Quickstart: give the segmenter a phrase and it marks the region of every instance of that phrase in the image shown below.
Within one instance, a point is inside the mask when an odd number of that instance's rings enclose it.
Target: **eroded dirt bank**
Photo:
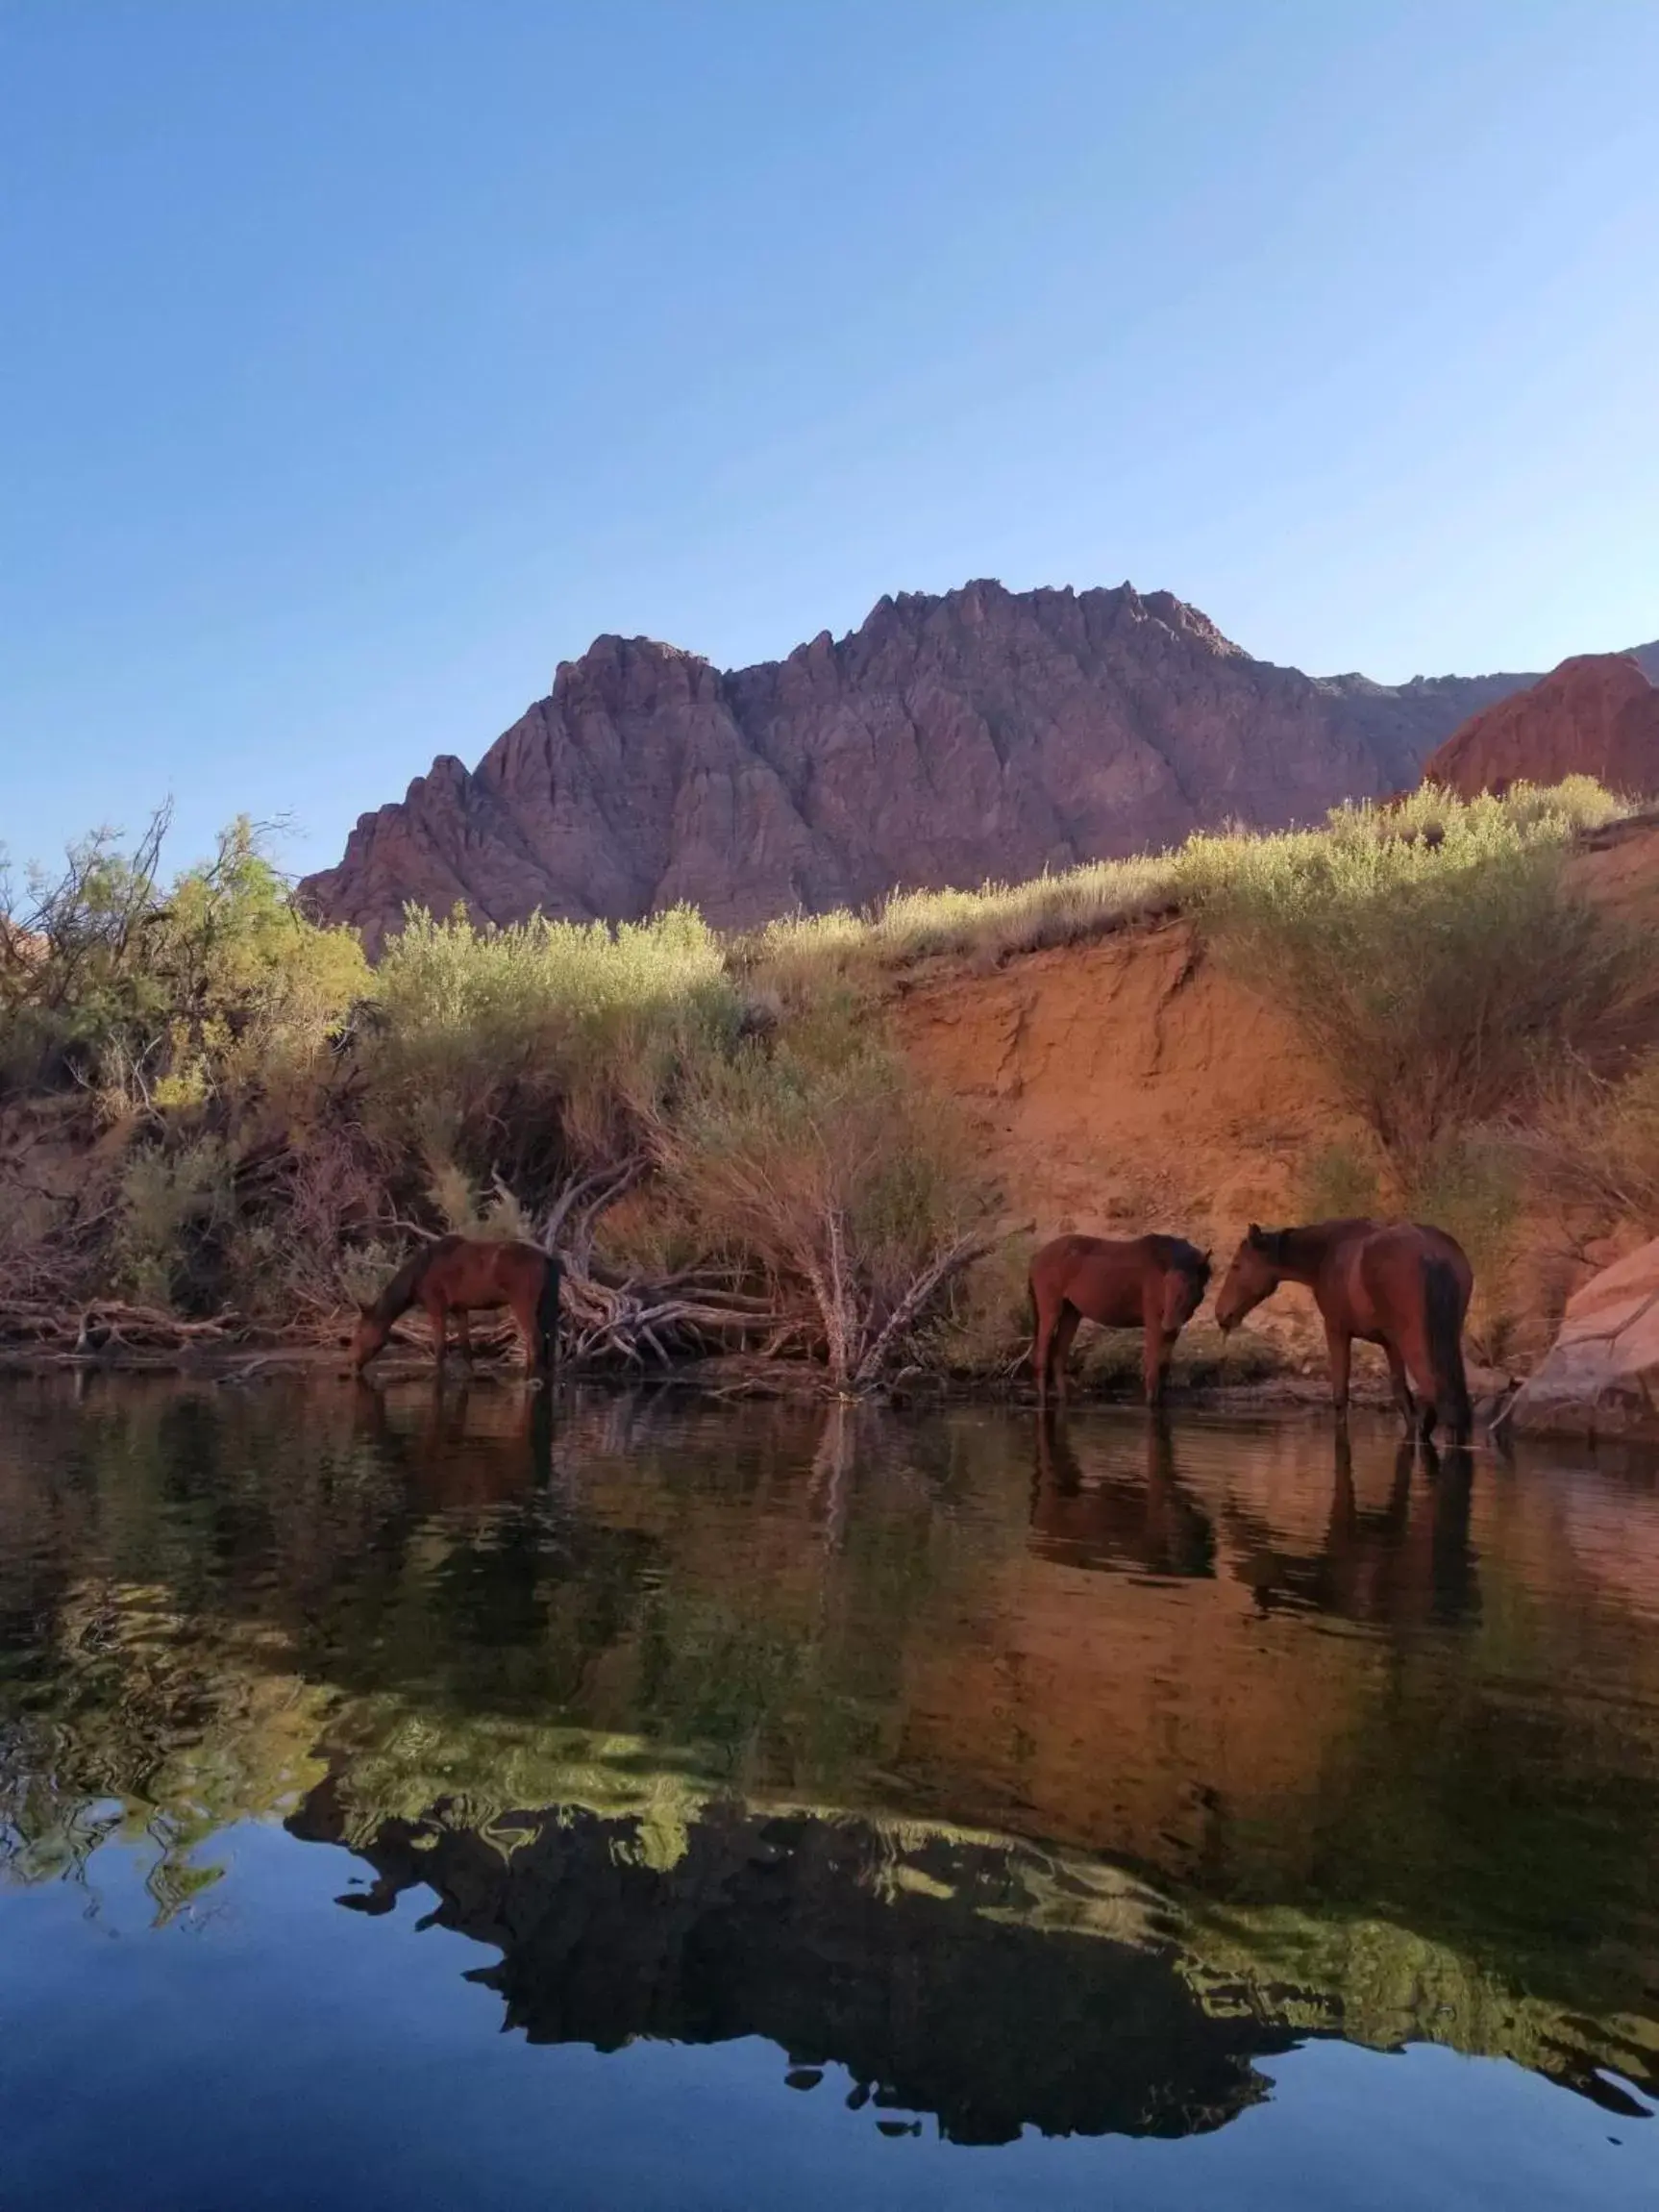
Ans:
[[[1073,1230],[1118,1236],[1164,1228],[1214,1247],[1220,1262],[1250,1221],[1282,1222],[1300,1210],[1311,1158],[1339,1145],[1363,1150],[1363,1131],[1283,1014],[1207,957],[1192,926],[1178,917],[1087,943],[1024,956],[985,972],[942,959],[906,977],[890,1004],[895,1033],[920,1071],[962,1103],[1003,1191],[1008,1224],[1031,1223],[1040,1238]],[[1659,930],[1659,821],[1644,817],[1588,838],[1570,863],[1582,886],[1624,916]],[[1577,1251],[1543,1223],[1523,1234],[1508,1295],[1520,1317],[1515,1344],[1523,1364],[1543,1349],[1566,1298],[1612,1250]],[[1323,1344],[1308,1301],[1288,1293],[1253,1316],[1251,1326],[1300,1359]]]
[[[1207,960],[1191,926],[1178,920],[1087,944],[1031,955],[986,975],[947,968],[914,979],[892,1007],[896,1032],[919,1070],[962,1103],[1003,1192],[1009,1224],[1031,1221],[1039,1238],[1072,1230],[1122,1236],[1163,1228],[1226,1253],[1250,1220],[1278,1221],[1295,1214],[1299,1182],[1312,1153],[1361,1133],[1283,1017]],[[1265,1332],[1296,1352],[1312,1349],[1317,1333],[1300,1302],[1285,1298],[1258,1317]]]

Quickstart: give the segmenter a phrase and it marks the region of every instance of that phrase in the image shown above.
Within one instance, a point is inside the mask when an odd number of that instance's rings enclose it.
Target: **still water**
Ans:
[[[1357,1426],[1349,1457],[1323,1421],[1243,1426],[1081,1410],[1049,1428],[1007,1408],[912,1415],[652,1397],[532,1399],[513,1387],[185,1386],[0,1380],[0,2206],[223,2212],[268,2206],[1652,2206],[1659,2184],[1659,1484],[1651,1470],[1543,1452],[1434,1467]]]

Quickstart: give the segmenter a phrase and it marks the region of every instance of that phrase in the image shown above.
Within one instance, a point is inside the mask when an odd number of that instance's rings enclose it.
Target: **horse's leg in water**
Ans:
[[[470,1368],[473,1363],[474,1355],[470,1330],[470,1311],[465,1308],[455,1308],[454,1315],[458,1347],[462,1357]]]
[[[1399,1351],[1392,1341],[1385,1341],[1383,1348],[1387,1358],[1396,1404],[1409,1429],[1414,1421],[1416,1407],[1404,1360]]]
[[[441,1374],[446,1355],[449,1306],[447,1301],[441,1292],[428,1292],[423,1302],[433,1335],[435,1368]]]
[[[527,1293],[512,1300],[512,1310],[515,1323],[524,1344],[528,1372],[532,1377],[540,1377],[544,1371],[537,1310],[537,1298],[535,1294]]]
[[[1351,1339],[1347,1331],[1334,1323],[1326,1322],[1327,1350],[1334,1407],[1339,1419],[1346,1419],[1349,1404]]]
[[[1031,1357],[1039,1408],[1047,1404],[1054,1327],[1057,1316],[1052,1294],[1039,1289],[1033,1279],[1030,1289],[1035,1315],[1035,1326]]]
[[[1063,1404],[1068,1396],[1068,1362],[1081,1315],[1077,1307],[1066,1302],[1062,1306],[1052,1335],[1052,1362],[1056,1394]]]
[[[1149,1313],[1144,1324],[1143,1352],[1143,1369],[1146,1402],[1151,1407],[1162,1404],[1166,1379],[1177,1332],[1164,1329],[1161,1311],[1155,1314]]]

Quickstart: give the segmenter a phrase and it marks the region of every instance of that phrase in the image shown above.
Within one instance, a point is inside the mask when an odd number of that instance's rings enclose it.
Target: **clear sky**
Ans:
[[[1170,587],[1263,658],[1382,677],[1535,666],[1659,635],[1659,4],[1654,0],[0,0],[0,841],[26,857],[100,820],[134,827],[170,791],[182,862],[235,811],[292,816],[291,863],[326,864],[359,809],[399,795],[438,751],[473,759],[599,631],[656,634],[731,666],[856,624],[882,592],[969,580]]]

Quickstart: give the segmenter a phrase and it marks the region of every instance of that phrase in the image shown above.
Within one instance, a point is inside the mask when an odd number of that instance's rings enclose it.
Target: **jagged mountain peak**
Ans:
[[[1201,611],[1166,590],[1065,586],[1018,591],[980,578],[943,593],[886,594],[842,637],[823,631],[780,659],[724,672],[697,653],[650,638],[606,634],[557,670],[553,686],[467,770],[447,754],[397,802],[359,818],[340,863],[302,886],[316,911],[359,925],[375,946],[409,903],[504,924],[541,911],[575,918],[634,918],[686,898],[722,925],[746,926],[784,911],[866,904],[900,886],[972,885],[1172,842],[1207,824],[1311,820],[1344,797],[1380,795],[1415,781],[1421,759],[1473,709],[1531,681],[1527,676],[1423,681],[1396,688],[1353,677],[1320,680],[1251,659]]]

